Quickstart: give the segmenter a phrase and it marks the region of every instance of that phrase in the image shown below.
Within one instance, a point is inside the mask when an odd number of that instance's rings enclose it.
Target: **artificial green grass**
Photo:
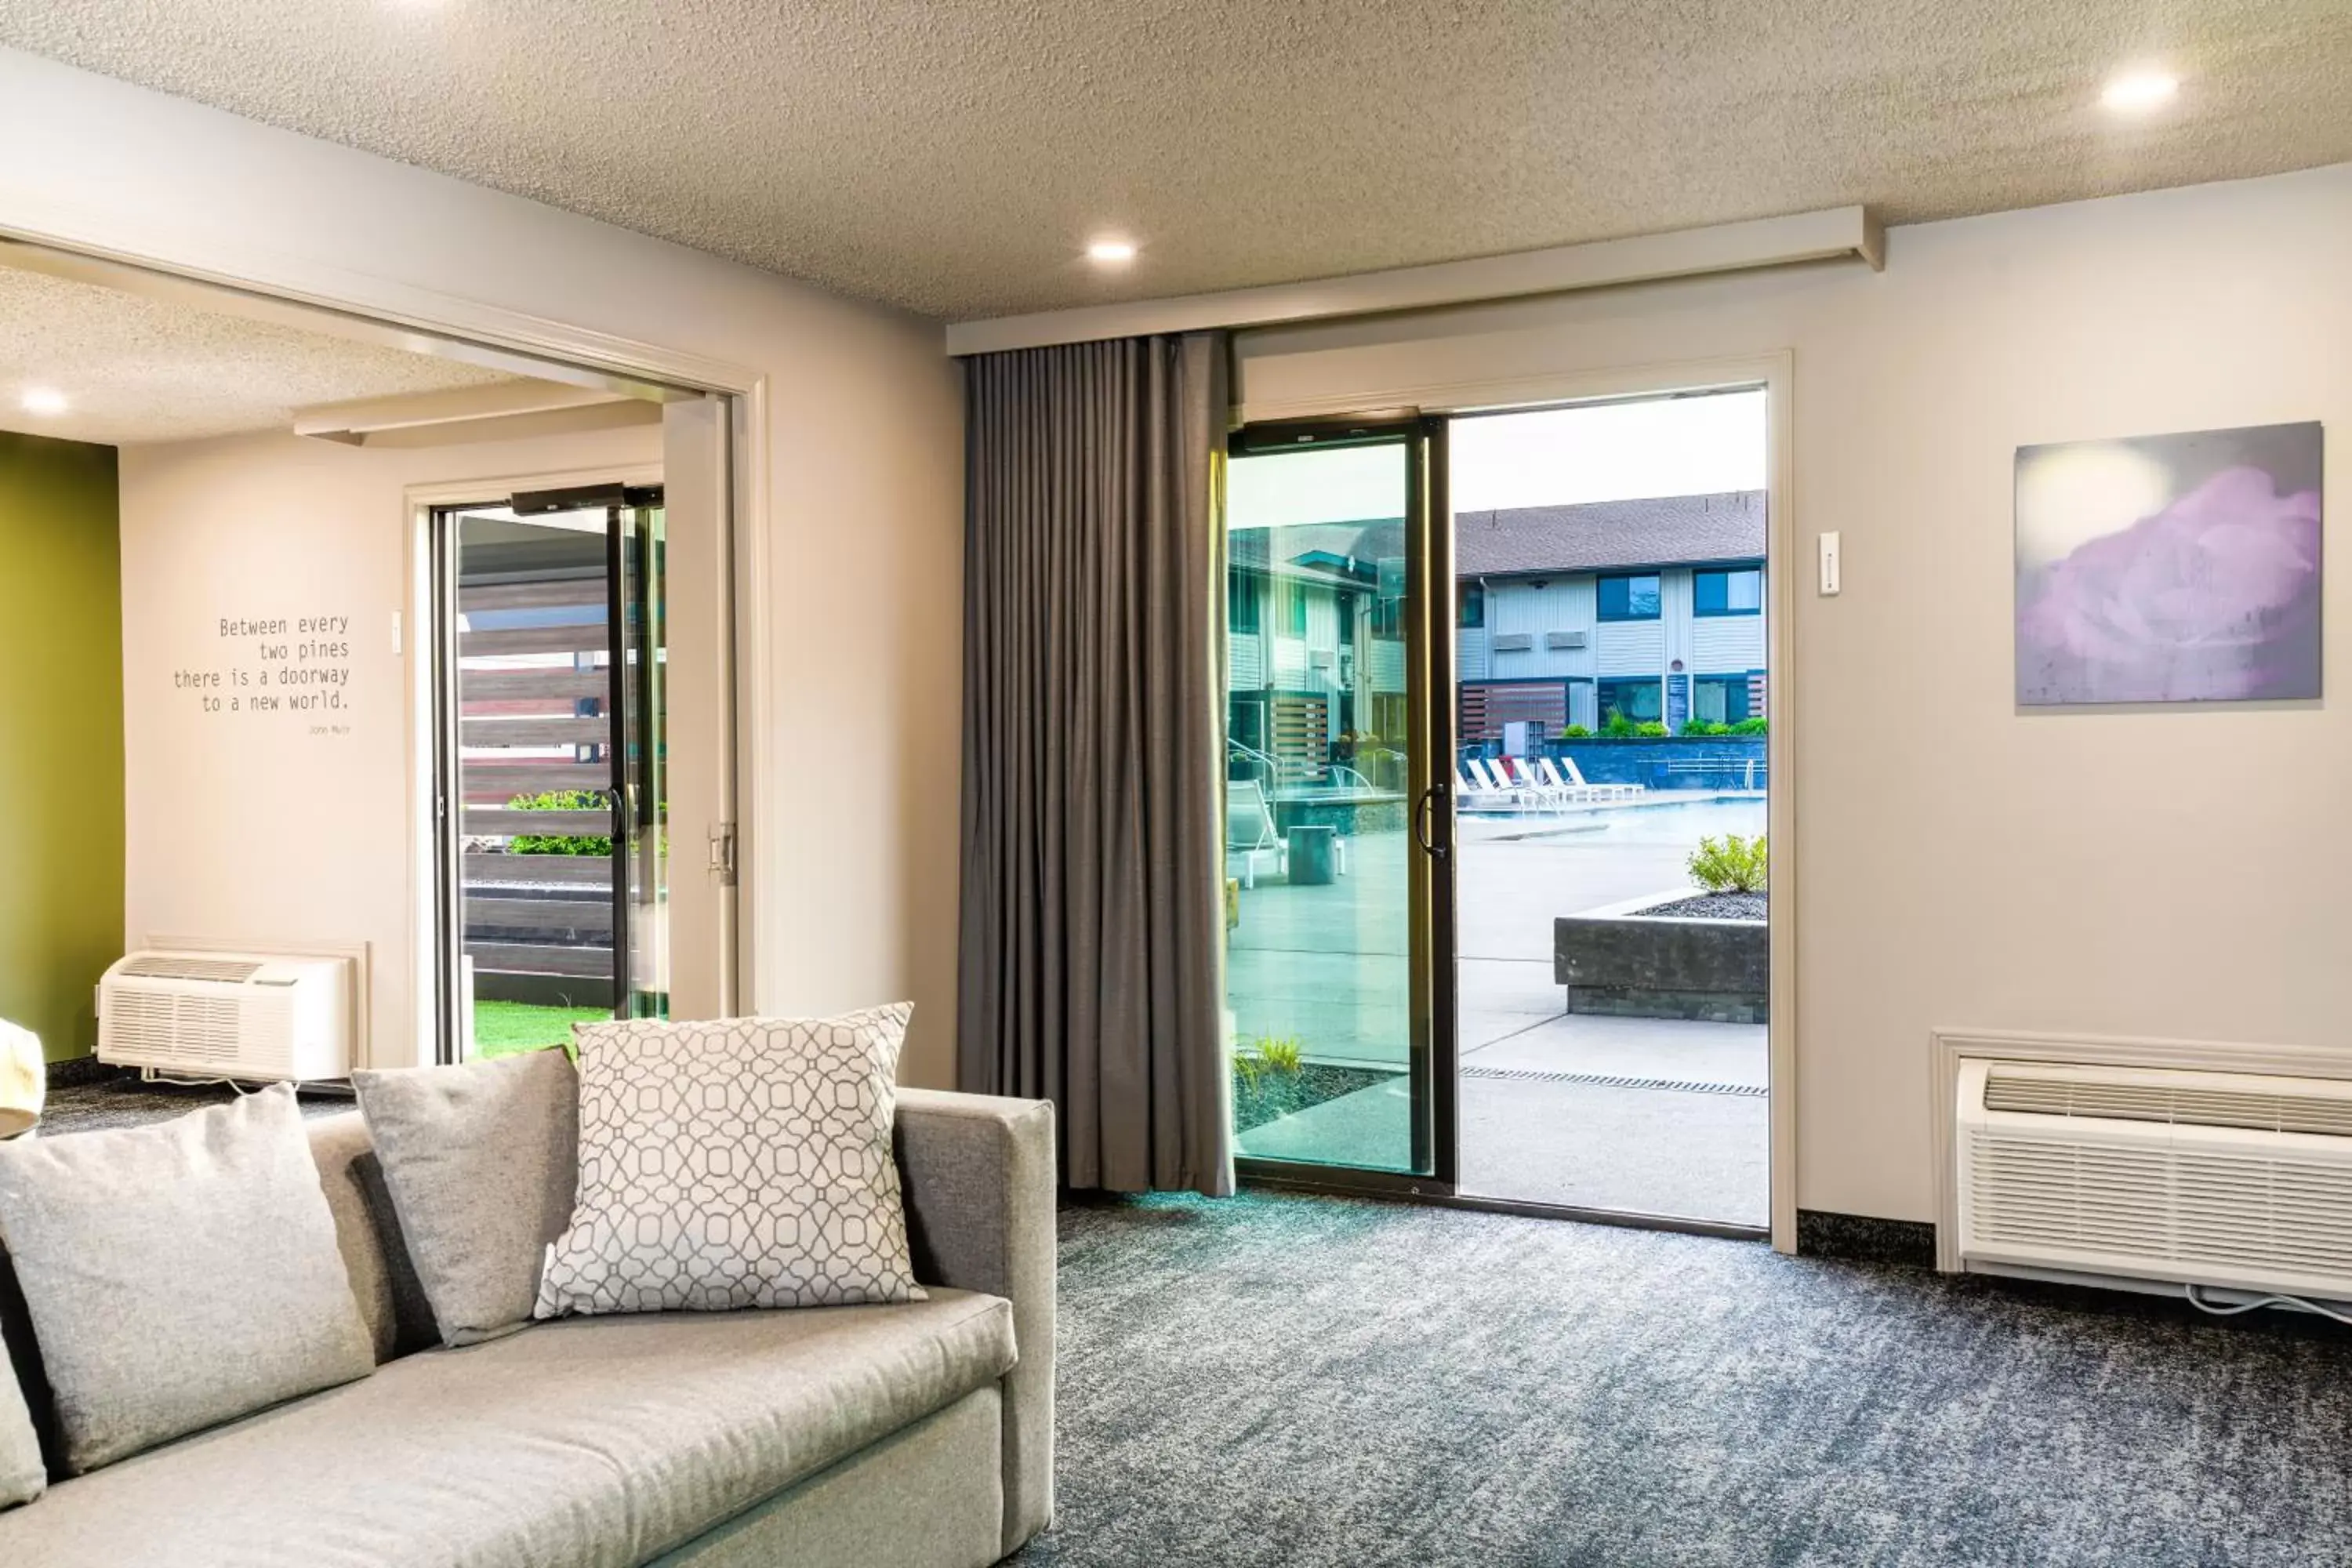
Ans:
[[[478,1000],[474,1005],[474,1058],[482,1060],[570,1043],[573,1023],[608,1021],[614,1016],[609,1009],[549,1006],[504,1001]]]

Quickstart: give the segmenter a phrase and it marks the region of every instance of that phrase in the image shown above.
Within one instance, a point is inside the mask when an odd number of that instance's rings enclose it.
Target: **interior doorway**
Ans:
[[[498,503],[434,509],[436,758],[442,1060],[493,1057],[565,1042],[572,1023],[613,1016],[667,1016],[669,1003],[666,520],[661,489],[613,484],[518,494]]]

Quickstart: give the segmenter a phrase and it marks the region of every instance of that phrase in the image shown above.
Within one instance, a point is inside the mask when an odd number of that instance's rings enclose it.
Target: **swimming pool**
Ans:
[[[1698,837],[1731,834],[1752,836],[1767,832],[1768,799],[1759,793],[1732,793],[1564,808],[1549,812],[1460,812],[1456,820],[1463,836],[1487,841],[1546,838],[1565,835],[1626,844],[1695,844]]]

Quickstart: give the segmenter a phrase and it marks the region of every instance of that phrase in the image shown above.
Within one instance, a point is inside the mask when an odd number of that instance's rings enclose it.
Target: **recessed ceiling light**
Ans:
[[[2159,71],[2134,71],[2118,76],[2111,80],[2102,92],[2102,103],[2111,110],[2128,113],[2145,112],[2170,100],[2178,91],[2179,82],[2175,77]]]
[[[1138,247],[1133,242],[1122,239],[1107,237],[1092,241],[1086,247],[1086,254],[1088,259],[1100,266],[1121,266],[1133,262],[1138,253]]]
[[[26,389],[21,397],[21,405],[26,412],[38,416],[56,416],[67,412],[71,405],[64,393],[42,386]]]

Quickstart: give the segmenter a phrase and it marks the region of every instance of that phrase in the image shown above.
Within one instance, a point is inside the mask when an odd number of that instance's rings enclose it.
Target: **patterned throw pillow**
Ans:
[[[534,1316],[903,1302],[925,1298],[913,1279],[892,1139],[897,1062],[912,1005],[903,1004],[824,1020],[731,1019],[676,1023],[633,1019],[579,1026],[579,1189],[571,1226],[549,1248]]]

